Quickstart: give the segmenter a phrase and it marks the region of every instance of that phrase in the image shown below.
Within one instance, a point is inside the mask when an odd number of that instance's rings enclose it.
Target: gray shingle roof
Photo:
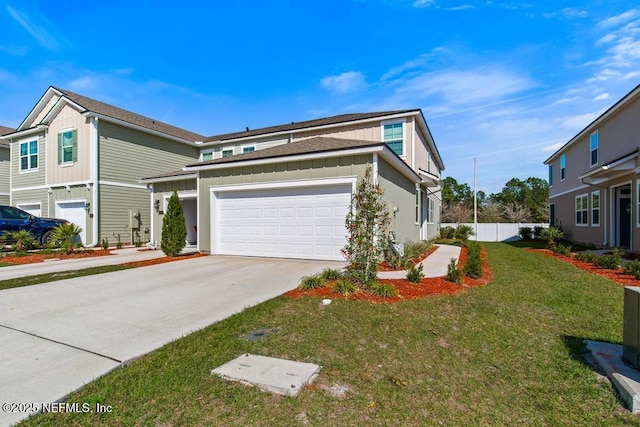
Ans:
[[[89,111],[123,121],[182,139],[195,142],[204,140],[205,136],[152,119],[93,99],[74,93],[70,91],[52,86],[52,88],[60,92],[67,98]]]
[[[344,150],[355,148],[382,146],[385,142],[325,137],[315,137],[297,141],[247,153],[202,162],[188,165],[186,167],[194,167],[208,165],[231,163],[253,160],[275,158],[294,155],[326,152]]]
[[[251,130],[216,135],[206,138],[204,142],[222,141],[259,135],[297,130],[319,126],[330,125],[344,123],[372,118],[381,117],[418,111],[417,108],[412,110],[403,110],[379,112],[344,114],[323,118],[279,125]]]
[[[15,129],[9,127],[1,126],[0,127],[0,136],[15,132]]]
[[[142,181],[153,180],[164,178],[174,178],[172,177],[178,178],[180,177],[192,175],[196,173],[197,172],[180,170],[178,171],[174,171],[155,176],[142,178],[141,182]]]

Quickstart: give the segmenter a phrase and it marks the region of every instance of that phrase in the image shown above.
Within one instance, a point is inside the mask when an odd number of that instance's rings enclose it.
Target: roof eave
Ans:
[[[144,178],[138,181],[138,183],[145,184],[149,184],[165,182],[170,182],[188,179],[198,179],[198,173],[190,173],[192,174],[176,175],[164,177],[160,177]]]
[[[48,127],[48,125],[40,124],[35,127],[26,129],[21,131],[17,131],[13,133],[7,134],[2,136],[2,139],[8,140],[9,139],[13,139],[20,138],[32,135],[41,132],[45,131]]]

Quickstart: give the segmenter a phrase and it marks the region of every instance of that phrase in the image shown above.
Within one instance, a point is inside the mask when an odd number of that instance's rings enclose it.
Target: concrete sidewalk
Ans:
[[[453,258],[457,261],[460,255],[461,248],[457,246],[447,245],[434,245],[438,248],[420,263],[423,265],[423,271],[425,278],[442,277],[447,275],[447,267],[449,264],[451,259]],[[378,273],[378,279],[405,279],[407,274],[406,270],[400,270],[398,271],[386,271]]]

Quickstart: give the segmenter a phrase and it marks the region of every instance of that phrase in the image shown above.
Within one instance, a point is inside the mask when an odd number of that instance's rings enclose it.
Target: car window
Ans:
[[[29,219],[29,214],[21,210],[11,207],[4,207],[2,213],[3,220],[4,219],[14,219],[19,220],[17,219],[24,220]]]

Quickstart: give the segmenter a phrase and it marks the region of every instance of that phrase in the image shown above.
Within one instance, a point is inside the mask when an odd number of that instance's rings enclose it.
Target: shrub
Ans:
[[[22,252],[33,248],[37,246],[37,242],[33,236],[28,231],[24,230],[18,230],[9,232],[3,235],[3,240],[13,242],[12,249],[18,252]]]
[[[419,264],[415,266],[414,266],[407,270],[407,280],[408,280],[413,283],[418,283],[425,277],[423,271],[423,264]]]
[[[52,241],[58,246],[64,249],[68,255],[74,252],[74,242],[82,231],[82,228],[77,226],[72,223],[64,223],[56,226],[53,230],[52,237]]]
[[[451,282],[458,284],[462,284],[463,280],[463,273],[461,269],[457,268],[456,262],[455,258],[451,258],[450,263],[447,268],[447,274],[446,279]]]
[[[135,233],[135,237],[134,244],[137,248],[138,247],[142,246],[142,242],[141,237],[139,231],[136,231]]]
[[[602,256],[598,259],[597,264],[599,267],[616,270],[621,264],[622,262],[622,254],[618,248],[614,248],[611,254],[607,254]]]
[[[320,274],[321,278],[325,280],[326,281],[331,281],[341,279],[342,275],[338,270],[329,268],[325,268]]]
[[[483,274],[482,269],[482,260],[481,256],[480,245],[476,242],[467,242],[467,250],[468,258],[463,269],[464,274],[470,278],[477,279],[481,278]]]
[[[451,227],[442,227],[440,230],[440,238],[445,239],[451,239],[455,238],[455,228]]]
[[[464,243],[468,240],[470,236],[474,235],[473,227],[466,225],[458,225],[455,231],[454,237],[458,239],[461,239]]]
[[[108,238],[103,238],[101,242],[101,247],[105,250],[107,250],[109,247],[109,243]]]
[[[390,269],[395,269],[399,268],[402,264],[402,258],[400,257],[389,248],[384,252],[386,253],[385,258],[385,259]]]
[[[431,243],[423,240],[424,241],[413,242],[409,242],[405,243],[404,248],[404,258],[408,261],[418,257],[427,252],[431,248]]]
[[[533,228],[529,227],[520,227],[519,231],[519,235],[521,239],[527,241],[532,239]]]
[[[370,290],[372,294],[385,298],[389,298],[394,297],[398,295],[398,292],[394,285],[388,284],[381,284],[376,282],[370,286]]]
[[[116,242],[117,240],[116,246],[118,249],[122,248],[123,244],[121,240],[121,236],[119,232],[115,237],[116,237]]]
[[[562,230],[558,227],[549,227],[541,231],[541,238],[547,241],[550,247],[554,247],[558,241],[564,239],[564,234]]]
[[[635,276],[636,279],[640,278],[640,261],[635,260],[637,261],[632,261],[624,263],[623,266],[623,270],[624,274]]]
[[[575,255],[577,259],[581,261],[590,263],[595,264],[597,263],[599,257],[591,252],[590,250],[585,251],[587,252],[582,252]]]
[[[534,240],[535,239],[541,239],[542,232],[545,228],[541,226],[534,226],[533,231]]]
[[[346,295],[350,294],[355,292],[356,290],[355,286],[350,282],[346,280],[338,280],[335,285],[332,291],[334,293],[336,293]]]
[[[305,291],[320,288],[326,286],[326,281],[319,275],[309,276],[303,277],[299,286],[299,289]]]
[[[555,253],[565,256],[570,256],[571,254],[571,246],[569,245],[563,245],[562,243],[558,243],[556,246],[552,247],[552,251]]]
[[[186,245],[186,239],[187,233],[183,208],[176,190],[174,190],[169,200],[166,212],[163,218],[162,226],[161,245],[161,250],[168,256],[177,256],[183,250]]]

